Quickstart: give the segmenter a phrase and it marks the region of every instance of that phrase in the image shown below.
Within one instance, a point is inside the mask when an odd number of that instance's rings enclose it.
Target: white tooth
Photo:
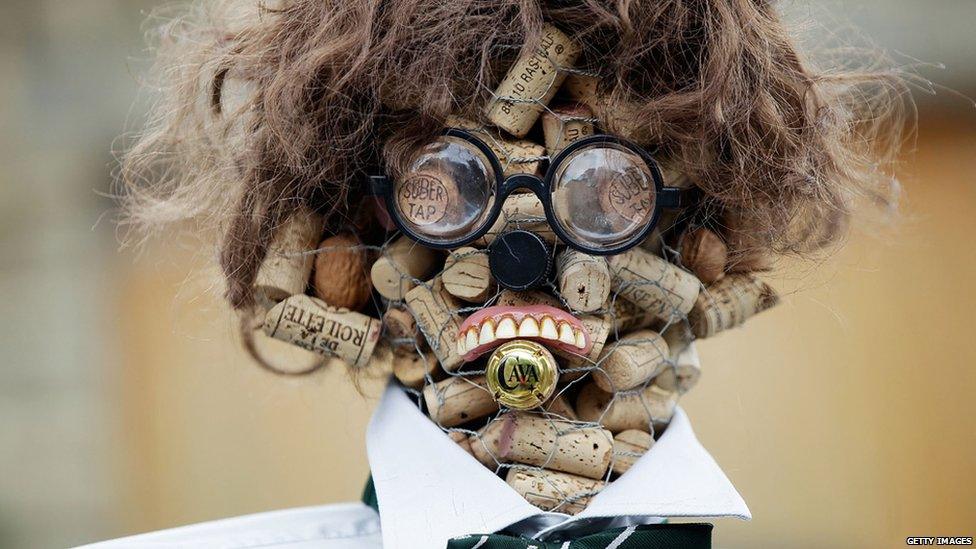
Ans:
[[[569,324],[564,322],[560,324],[559,329],[559,341],[571,345],[575,345],[575,339],[572,328]]]
[[[541,326],[541,337],[546,338],[544,339],[558,340],[559,336],[557,330],[555,322],[551,317],[545,316],[542,321]]]
[[[516,326],[513,318],[509,317],[504,317],[499,323],[495,331],[495,336],[499,339],[508,339],[515,338],[517,335]]]
[[[458,338],[457,343],[457,354],[460,356],[466,354],[467,350],[465,344],[465,342],[463,338]]]
[[[518,329],[518,337],[537,337],[540,335],[538,322],[533,317],[529,316],[525,316],[521,322]]]
[[[494,325],[492,321],[488,320],[483,323],[481,327],[480,335],[478,340],[478,344],[481,345],[493,342],[495,340]]]
[[[575,334],[575,346],[582,349],[586,347],[586,340],[584,335],[582,331],[576,329]]]
[[[465,345],[468,351],[472,350],[478,346],[478,336],[476,328],[472,327],[467,331],[466,336]]]

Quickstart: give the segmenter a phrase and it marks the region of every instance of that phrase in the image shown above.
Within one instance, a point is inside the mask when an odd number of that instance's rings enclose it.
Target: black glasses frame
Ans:
[[[695,188],[687,189],[665,186],[658,164],[645,149],[618,137],[602,134],[592,135],[576,141],[561,150],[551,161],[543,177],[532,174],[516,174],[504,177],[501,161],[486,143],[468,131],[452,128],[445,131],[443,135],[463,139],[479,149],[489,161],[495,175],[495,200],[490,212],[481,226],[461,238],[451,241],[432,241],[411,229],[401,218],[395,204],[394,183],[385,175],[369,175],[371,192],[383,199],[390,217],[400,232],[426,247],[438,249],[452,249],[471,243],[485,235],[499,218],[505,201],[512,192],[521,189],[530,190],[539,198],[543,206],[548,224],[559,239],[568,246],[589,255],[612,255],[622,253],[643,241],[657,224],[662,210],[684,208],[697,202],[700,193]],[[609,247],[594,247],[586,243],[578,242],[563,229],[554,213],[551,196],[552,180],[557,169],[566,158],[583,147],[605,143],[614,144],[625,148],[639,156],[649,167],[655,187],[655,206],[651,217],[643,228],[625,243]]]

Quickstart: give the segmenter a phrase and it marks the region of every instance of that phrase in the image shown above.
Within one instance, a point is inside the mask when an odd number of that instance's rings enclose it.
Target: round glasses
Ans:
[[[404,234],[427,247],[446,249],[461,247],[483,237],[498,220],[505,199],[517,190],[530,190],[540,199],[549,225],[560,240],[570,247],[592,255],[607,255],[620,253],[641,242],[654,228],[662,208],[682,208],[695,201],[695,191],[664,186],[658,165],[644,149],[613,136],[595,135],[576,141],[562,150],[550,163],[543,178],[526,173],[504,177],[502,163],[488,145],[471,133],[457,129],[449,129],[438,139],[422,148],[414,157],[401,177],[394,182],[383,176],[371,176],[373,193],[382,196],[394,222]]]

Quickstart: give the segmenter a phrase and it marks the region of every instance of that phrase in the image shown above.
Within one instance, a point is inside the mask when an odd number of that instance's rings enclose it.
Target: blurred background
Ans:
[[[356,499],[367,474],[363,435],[380,383],[368,383],[361,398],[340,370],[290,382],[265,375],[240,352],[208,267],[210,251],[163,239],[137,255],[120,251],[107,211],[113,141],[127,128],[137,127],[143,107],[134,100],[146,59],[141,26],[154,0],[3,0],[0,4],[0,438],[0,547],[58,547],[249,512]],[[788,294],[783,305],[751,321],[747,330],[729,332],[700,345],[706,375],[683,402],[701,438],[750,504],[755,521],[721,523],[716,531],[716,547],[900,547],[907,536],[976,535],[976,339],[971,334],[976,278],[976,110],[966,98],[940,89],[935,95],[919,94],[919,135],[906,151],[902,175],[907,194],[902,224],[872,234],[854,233],[846,249],[822,264],[800,264],[771,282]],[[922,73],[950,89],[976,98],[976,2],[968,0],[785,3],[784,10],[824,22],[850,21],[887,50],[947,67],[925,67]]]

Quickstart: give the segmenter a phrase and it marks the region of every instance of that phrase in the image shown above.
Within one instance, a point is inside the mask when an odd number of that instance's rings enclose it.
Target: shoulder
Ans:
[[[349,503],[282,510],[220,520],[155,532],[84,546],[84,549],[144,548],[151,549],[176,548],[210,548],[217,547],[229,549],[268,548],[297,549],[377,549],[382,546],[378,515],[373,509],[360,503]]]

